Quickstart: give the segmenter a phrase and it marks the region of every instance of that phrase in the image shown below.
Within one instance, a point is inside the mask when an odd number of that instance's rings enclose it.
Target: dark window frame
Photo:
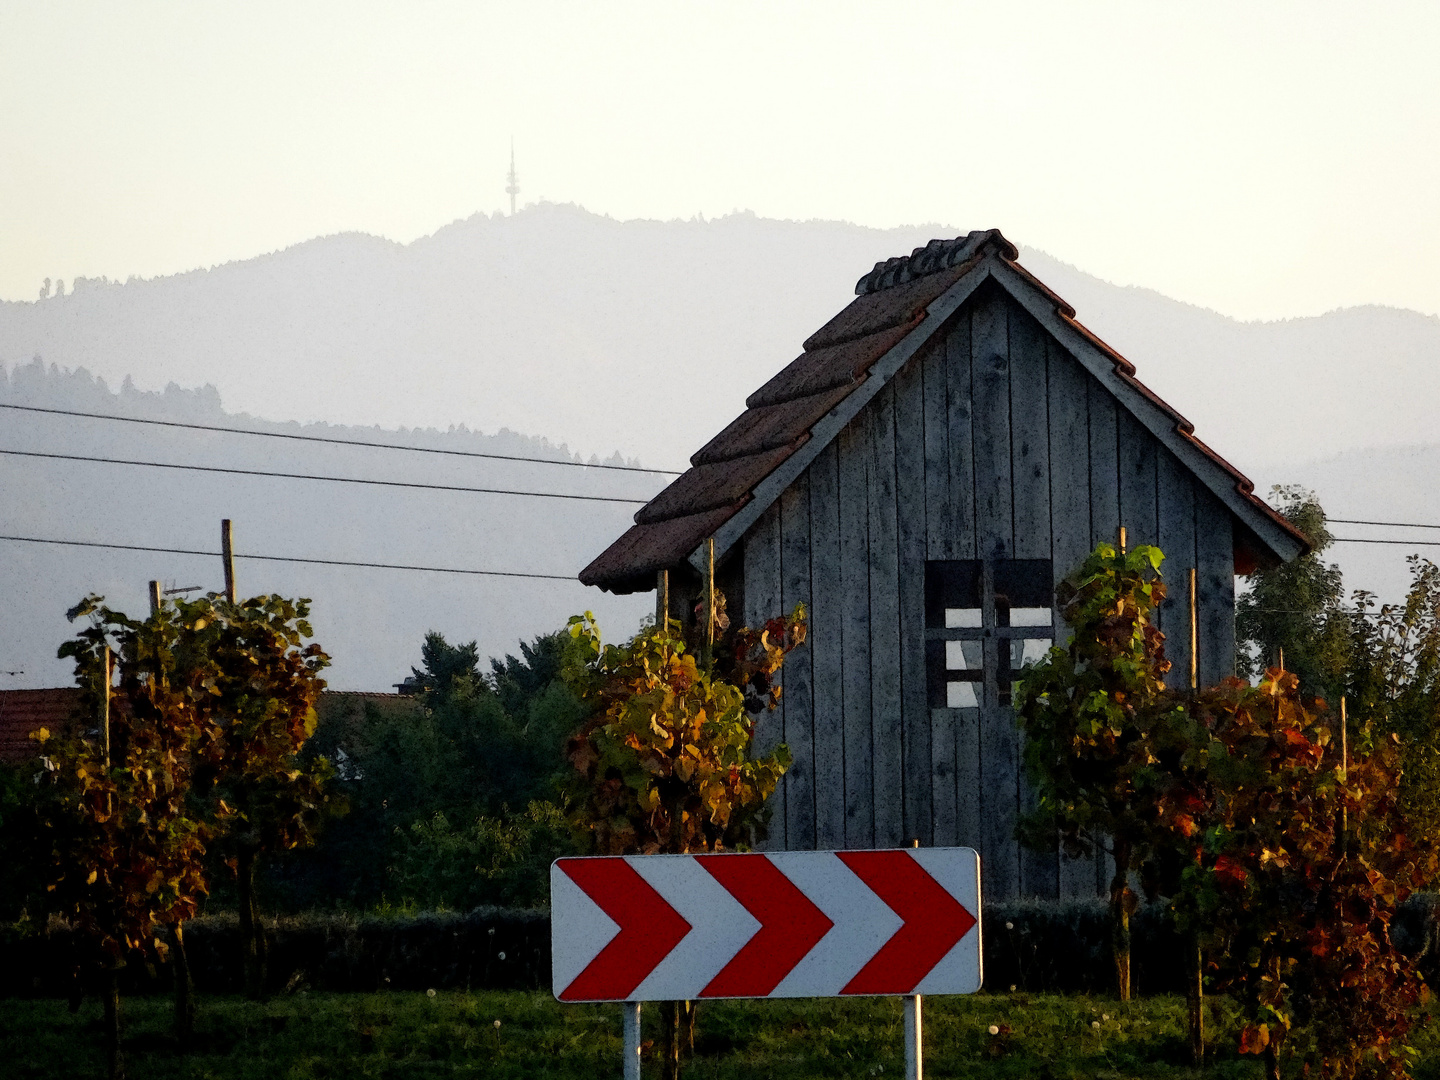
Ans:
[[[1012,640],[1056,640],[1052,560],[991,559],[933,560],[925,563],[925,633],[927,700],[930,708],[955,708],[948,704],[948,685],[953,682],[977,683],[976,708],[1009,707],[1015,671],[1011,663]],[[946,668],[946,643],[950,641],[982,641],[982,666],[975,678],[956,677],[963,673]],[[1052,613],[1049,625],[1011,626],[1011,610],[1046,608]],[[980,627],[946,627],[945,614],[948,609],[977,609],[982,613]]]

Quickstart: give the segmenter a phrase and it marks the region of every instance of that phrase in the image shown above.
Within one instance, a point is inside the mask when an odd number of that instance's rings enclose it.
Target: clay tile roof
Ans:
[[[31,732],[43,727],[54,733],[69,727],[79,700],[79,689],[71,688],[0,691],[0,763],[19,764],[37,755],[40,746],[28,737]]]
[[[751,501],[755,488],[810,438],[811,429],[867,380],[871,367],[926,321],[930,306],[985,259],[995,255],[1051,303],[1060,317],[1103,354],[1126,383],[1174,421],[1174,429],[1234,478],[1235,488],[1258,513],[1275,522],[1308,549],[1308,542],[1281,516],[1253,494],[1253,485],[1241,474],[1193,436],[1193,426],[1134,377],[1135,367],[1074,320],[1075,310],[1017,264],[1018,250],[996,230],[986,230],[947,240],[934,240],[910,253],[878,263],[855,284],[856,298],[807,340],[802,354],[746,399],[747,409],[690,458],[692,466],[634,515],[635,524],[580,573],[579,580],[619,594],[652,589],[656,570],[680,567],[693,550]]]
[[[691,467],[634,515],[636,524],[579,574],[581,582],[621,593],[652,588],[654,571],[675,566],[746,503],[754,487],[809,438],[810,429],[866,379],[871,366],[925,320],[928,306],[970,270],[989,247],[1012,259],[1017,251],[995,229],[919,247],[909,256],[880,263],[856,285],[857,298],[806,341],[803,353],[747,399],[747,410],[691,457]]]

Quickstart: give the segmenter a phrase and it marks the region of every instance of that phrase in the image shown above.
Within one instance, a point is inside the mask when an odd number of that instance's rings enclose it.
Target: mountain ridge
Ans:
[[[676,468],[743,409],[744,398],[800,351],[801,342],[852,298],[855,281],[876,263],[954,231],[931,225],[885,230],[822,222],[777,222],[743,213],[715,219],[624,222],[557,203],[506,216],[471,215],[406,244],[354,230],[176,276],[83,285],[48,301],[0,301],[0,393],[11,394],[37,354],[66,400],[123,401],[128,386],[138,409],[172,383],[175,409],[194,407],[240,427],[324,422],[357,434],[449,445],[536,445],[558,454]],[[1243,322],[1138,285],[1116,286],[1041,252],[1021,247],[1021,263],[1077,309],[1077,319],[1136,365],[1139,378],[1195,424],[1196,435],[1254,479],[1257,492],[1295,479],[1334,493],[1339,516],[1439,521],[1440,464],[1424,450],[1434,439],[1430,403],[1440,398],[1440,318],[1372,304],[1279,321]],[[431,497],[305,486],[299,481],[186,480],[105,466],[19,465],[0,459],[12,522],[65,535],[169,536],[166,546],[211,547],[218,517],[232,517],[248,549],[446,565],[495,565],[524,556],[535,568],[577,570],[629,525],[629,508],[557,513],[478,496]],[[567,586],[554,594],[397,582],[357,588],[358,578],[279,572],[257,578],[316,599],[337,645],[336,685],[381,689],[411,664],[424,629],[437,628],[496,653],[586,607],[601,608],[609,626],[626,633],[646,608]],[[4,430],[11,448],[89,447],[99,456],[162,455],[318,472],[316,464],[379,476],[478,484],[500,467],[366,457],[380,452],[335,447],[305,452],[220,435],[105,432],[101,421],[19,419],[7,412]],[[86,563],[31,555],[0,568],[9,626],[42,625],[51,650],[67,628],[55,618],[89,586]],[[138,611],[145,579],[172,573],[151,561],[104,557],[96,573]],[[1341,559],[1355,579],[1397,581],[1390,556],[1356,550]],[[1328,460],[1373,453],[1384,468],[1411,470],[1404,484],[1354,483],[1367,467]],[[554,482],[538,464],[507,479],[534,486]],[[22,646],[21,635],[0,628],[0,652]],[[59,670],[37,653],[36,669]]]

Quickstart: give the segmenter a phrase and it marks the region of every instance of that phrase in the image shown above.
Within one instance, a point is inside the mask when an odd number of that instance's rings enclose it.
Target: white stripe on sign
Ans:
[[[568,985],[588,966],[621,929],[570,877],[559,870],[558,864],[552,864],[550,876],[552,911],[558,909],[566,911],[567,917],[574,920],[575,932],[560,938],[552,937],[552,975],[556,985]]]
[[[980,988],[979,859],[971,848],[933,848],[868,851],[609,857],[557,860],[552,867],[552,923],[553,983],[557,998],[566,1001],[672,1000],[711,997],[789,997],[972,992]]]
[[[808,857],[811,853],[775,853],[770,856],[775,865],[835,924],[778,985],[772,997],[836,997],[869,959],[903,924],[903,920],[873,892],[862,884],[851,870],[835,855],[822,859]]]
[[[682,857],[629,856],[626,861],[694,928],[641,983],[634,1000],[688,1000],[696,997],[757,931],[760,925],[730,893],[694,859]]]

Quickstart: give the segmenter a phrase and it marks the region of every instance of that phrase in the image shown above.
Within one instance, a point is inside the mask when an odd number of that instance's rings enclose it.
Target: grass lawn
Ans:
[[[299,994],[257,1004],[235,998],[202,998],[196,1046],[180,1055],[169,1038],[170,1002],[165,998],[128,998],[123,1005],[129,1080],[157,1078],[314,1078],[395,1077],[596,1078],[620,1075],[620,1016],[616,1006],[559,1005],[548,994],[439,992],[436,996],[395,992],[379,994]],[[926,1067],[930,1077],[974,1080],[1189,1077],[1203,1075],[1188,1067],[1182,999],[1161,997],[1122,1004],[1102,998],[1001,994],[925,1001]],[[902,1011],[898,998],[842,1001],[714,1002],[701,1004],[695,1055],[683,1070],[686,1078],[898,1077],[903,1073]],[[17,1080],[102,1076],[100,1006],[91,1000],[73,1017],[62,1002],[46,1000],[0,1000],[0,1075]],[[1212,1031],[1220,1048],[1204,1076],[1213,1080],[1249,1080],[1262,1075],[1257,1061],[1234,1056],[1234,1025],[1224,1002],[1215,1002]],[[645,1039],[657,1038],[658,1008],[646,1009]],[[658,1064],[647,1055],[646,1076],[658,1076]]]

